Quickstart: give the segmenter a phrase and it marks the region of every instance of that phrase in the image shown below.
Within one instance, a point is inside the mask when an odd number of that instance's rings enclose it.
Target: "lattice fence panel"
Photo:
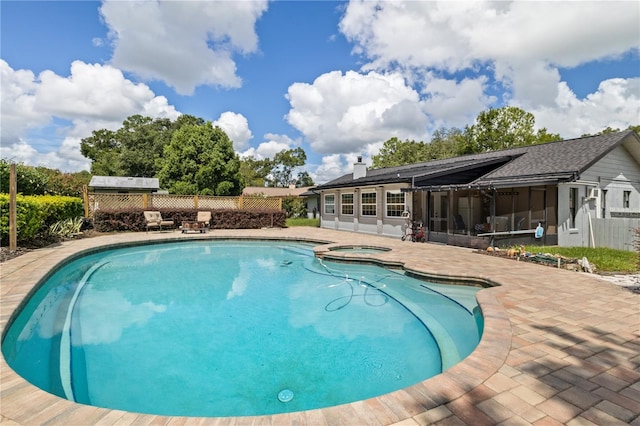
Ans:
[[[88,194],[90,218],[92,217],[94,212],[99,209],[108,210],[125,210],[139,208],[143,208],[143,194]]]
[[[228,197],[208,196],[197,196],[196,204],[196,196],[186,195],[154,194],[98,194],[92,193],[87,195],[89,217],[93,217],[94,212],[99,209],[108,210],[119,210],[142,209],[152,210],[167,209],[191,209],[195,208],[213,210],[241,209],[248,210],[282,210],[282,199],[278,197],[244,197],[232,196]],[[145,196],[148,202],[145,206]]]
[[[195,207],[194,196],[188,195],[180,195],[158,194],[149,195],[149,204],[146,208],[151,209],[191,209]]]
[[[239,203],[241,197],[231,196],[227,197],[207,196],[198,196],[198,209],[209,209],[213,210],[224,209],[238,209]]]
[[[243,208],[247,210],[281,210],[281,198],[277,197],[269,197],[265,198],[261,197],[244,197],[243,200]]]

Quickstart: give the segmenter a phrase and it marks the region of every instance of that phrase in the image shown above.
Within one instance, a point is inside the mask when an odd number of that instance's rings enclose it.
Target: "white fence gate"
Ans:
[[[630,218],[612,218],[610,219],[592,219],[593,239],[596,247],[607,247],[615,249],[630,251],[634,251],[636,243],[638,239],[635,232],[636,229],[640,228],[640,219]]]

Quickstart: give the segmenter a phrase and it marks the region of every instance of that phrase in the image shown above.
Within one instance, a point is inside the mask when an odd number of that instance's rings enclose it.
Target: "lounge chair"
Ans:
[[[174,224],[173,220],[164,220],[161,215],[159,211],[144,211],[144,213],[146,224],[146,231],[148,232],[149,228],[159,228],[160,231],[162,231],[162,227],[169,227],[174,229]]]
[[[197,217],[197,221],[199,225],[201,232],[205,232],[209,230],[210,226],[211,218],[212,216],[211,211],[198,211]]]

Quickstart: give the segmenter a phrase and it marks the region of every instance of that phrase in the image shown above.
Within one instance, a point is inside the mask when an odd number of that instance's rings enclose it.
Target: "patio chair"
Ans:
[[[212,217],[211,211],[198,211],[197,217],[197,221],[201,230],[201,232],[205,232],[209,230],[210,228],[211,217]]]
[[[466,232],[466,226],[462,217],[460,214],[456,214],[453,218],[454,218],[454,223],[455,231],[462,232]]]
[[[146,224],[146,231],[148,232],[149,228],[159,228],[160,231],[162,231],[162,227],[169,227],[174,229],[174,224],[173,220],[164,220],[161,215],[159,211],[144,211],[144,213]]]
[[[521,230],[522,228],[522,226],[526,218],[517,216],[514,219],[515,227],[514,225],[514,230],[517,231]]]

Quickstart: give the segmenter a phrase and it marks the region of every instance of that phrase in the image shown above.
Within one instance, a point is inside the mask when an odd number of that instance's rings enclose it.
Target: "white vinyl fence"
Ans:
[[[634,251],[637,238],[635,233],[635,229],[640,228],[640,219],[630,218],[614,218],[610,219],[592,219],[593,237],[596,247],[607,247],[615,249],[630,251]]]

